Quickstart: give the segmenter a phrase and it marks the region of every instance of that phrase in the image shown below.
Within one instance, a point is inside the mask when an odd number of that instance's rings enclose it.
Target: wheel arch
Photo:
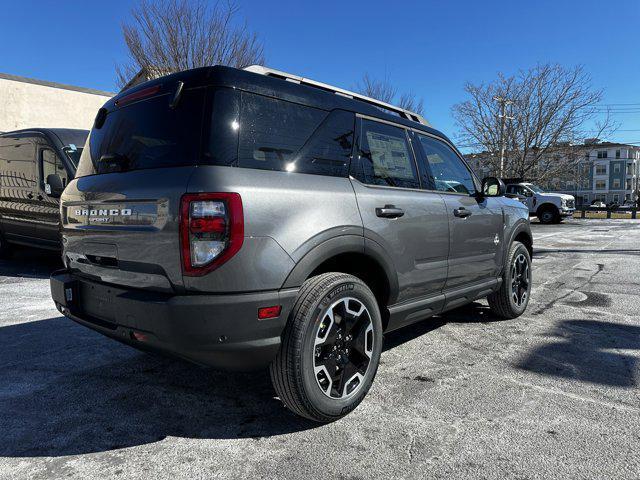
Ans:
[[[353,275],[362,280],[372,291],[378,301],[383,321],[383,329],[387,325],[389,316],[387,306],[397,298],[398,290],[398,281],[393,264],[384,251],[377,243],[366,240],[362,237],[349,235],[332,238],[318,245],[301,258],[291,272],[284,283],[283,288],[299,287],[308,278],[328,272],[339,272]]]
[[[531,258],[533,258],[533,237],[530,226],[528,221],[522,220],[515,225],[510,234],[508,243],[505,245],[505,249],[503,265],[507,266],[510,246],[514,241],[518,241],[524,244],[528,251]]]

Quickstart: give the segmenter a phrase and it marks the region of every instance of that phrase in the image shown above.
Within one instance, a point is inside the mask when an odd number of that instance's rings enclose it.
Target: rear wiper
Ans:
[[[110,154],[103,154],[100,158],[97,167],[98,173],[122,172],[128,170],[131,164],[130,160],[126,155],[118,154],[112,153],[114,154],[108,153]]]

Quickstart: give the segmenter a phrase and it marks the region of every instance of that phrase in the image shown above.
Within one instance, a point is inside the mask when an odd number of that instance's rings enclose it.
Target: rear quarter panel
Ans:
[[[201,166],[196,168],[188,187],[189,193],[206,192],[235,192],[241,195],[243,206],[245,235],[243,247],[233,258],[210,274],[200,277],[184,277],[185,287],[190,290],[206,292],[258,291],[280,288],[296,264],[316,246],[332,238],[350,235],[363,236],[362,222],[357,206],[353,189],[348,178],[334,177],[286,172],[216,166]]]

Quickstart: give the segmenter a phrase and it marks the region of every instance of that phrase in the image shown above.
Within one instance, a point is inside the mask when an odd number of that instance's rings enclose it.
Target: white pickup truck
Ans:
[[[531,183],[522,182],[520,183],[507,183],[506,188],[507,194],[518,195],[528,207],[531,216],[537,216],[540,222],[545,224],[561,222],[563,218],[567,217],[572,215],[575,209],[575,198],[571,195],[556,193],[546,193],[539,187]]]

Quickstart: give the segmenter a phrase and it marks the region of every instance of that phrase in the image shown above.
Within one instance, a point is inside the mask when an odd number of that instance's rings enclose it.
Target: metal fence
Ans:
[[[603,219],[640,219],[640,214],[637,208],[624,209],[596,208],[576,208],[572,218],[583,218],[590,219],[588,218]]]

